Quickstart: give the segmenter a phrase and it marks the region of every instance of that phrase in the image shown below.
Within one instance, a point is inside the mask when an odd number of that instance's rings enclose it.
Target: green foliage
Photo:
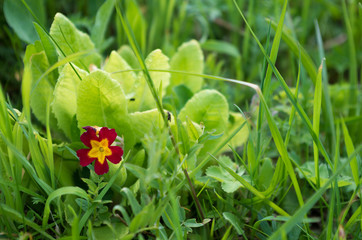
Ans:
[[[8,56],[5,48],[13,49],[24,69],[6,73],[21,80],[21,91],[16,95],[11,83],[2,83],[0,97],[0,238],[61,239],[255,239],[331,239],[345,236],[352,239],[361,239],[361,140],[359,128],[361,118],[358,76],[362,55],[359,47],[361,7],[353,2],[342,1],[342,8],[331,2],[249,1],[195,1],[161,0],[157,1],[115,0],[84,2],[26,0],[4,1],[3,7],[6,24],[0,32],[0,37],[8,36],[10,40],[0,47],[0,56]],[[84,126],[95,126],[115,128],[118,136],[114,144],[122,147],[124,151],[122,162],[109,165],[109,172],[101,177],[95,174],[92,164],[82,168],[75,151],[85,146],[79,139]],[[28,44],[24,53],[21,40]],[[14,101],[21,92],[22,101]]]
[[[58,46],[57,45],[58,54],[60,59],[66,56],[70,55],[74,53],[79,52],[90,50],[94,50],[95,48],[94,44],[88,35],[78,30],[72,22],[63,15],[59,13],[57,13],[54,18],[54,20],[50,29],[50,34]],[[95,64],[96,66],[100,66],[101,60],[101,56],[97,53],[93,53],[83,59],[79,59],[73,63],[83,70],[88,70],[91,64]]]

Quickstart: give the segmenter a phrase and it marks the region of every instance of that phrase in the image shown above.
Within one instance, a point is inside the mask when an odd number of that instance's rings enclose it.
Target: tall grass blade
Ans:
[[[284,0],[283,7],[279,20],[276,31],[271,50],[270,57],[271,61],[275,64],[277,57],[280,43],[283,31],[284,21],[288,3],[288,0]],[[264,82],[263,93],[264,96],[267,101],[270,93],[270,87],[269,87],[271,79],[272,73],[272,69],[270,65],[268,65],[268,66]]]
[[[322,78],[323,60],[319,68],[316,81],[314,98],[313,105],[313,129],[317,136],[318,138],[319,136],[320,118],[321,110],[322,90]],[[318,189],[320,187],[320,183],[319,162],[319,151],[317,146],[314,142],[313,145],[314,155],[314,159],[316,178],[316,183]]]
[[[330,96],[328,84],[328,76],[326,63],[324,61],[324,64],[322,72],[322,85],[323,93],[322,91],[323,100],[322,102],[323,116],[327,121],[327,127],[329,127],[330,135],[330,143],[331,155],[333,156],[336,144],[336,140],[335,125],[334,120],[333,109]],[[318,23],[318,21],[315,21],[315,25],[316,31],[317,41],[320,59],[325,59],[325,56],[323,42],[321,34]]]
[[[151,77],[145,63],[144,58],[142,55],[142,52],[138,44],[130,26],[128,22],[127,18],[123,17],[125,16],[120,5],[121,4],[116,4],[116,7],[117,13],[127,36],[129,42],[135,54],[144,73],[146,77],[146,81],[153,97],[156,102],[157,108],[162,116],[165,124],[168,128],[168,121],[164,111],[163,110],[162,104],[159,99],[157,92]]]
[[[303,47],[299,45],[299,44],[293,37],[285,27],[284,28],[282,34],[282,38],[283,40],[288,46],[295,56],[300,56],[301,58],[302,63],[308,74],[310,78],[313,82],[315,85],[315,81],[317,74],[317,68],[314,63],[312,59]],[[277,24],[273,21],[270,19],[266,19],[267,22],[272,24],[270,25],[275,29],[277,29]]]
[[[354,146],[347,127],[343,119],[341,119],[342,128],[344,137],[345,144],[348,156],[349,157],[352,155],[355,150]],[[350,165],[351,169],[354,181],[355,181],[356,187],[359,187],[360,182],[359,175],[359,169],[358,162],[360,162],[359,155],[357,155],[351,160]]]
[[[309,132],[313,139],[316,143],[319,149],[329,165],[332,166],[332,164],[329,156],[320,140],[316,135],[316,134],[313,130],[312,125],[307,115],[299,103],[298,103],[290,90],[285,81],[275,66],[271,61],[269,57],[266,53],[263,47],[258,39],[254,33],[251,29],[246,20],[240,9],[234,0],[235,5],[243,19],[246,23],[247,27],[251,30],[253,36],[265,58],[266,58],[268,62],[272,67],[274,73],[290,101],[295,106],[297,111],[302,119],[304,123],[307,127]]]
[[[358,89],[358,87],[359,89],[357,77],[358,79],[357,67],[357,63],[356,48],[355,46],[353,32],[350,20],[348,14],[345,0],[341,0],[344,19],[346,27],[348,39],[349,53],[349,77],[350,85],[349,104],[350,102],[349,116],[353,116],[355,115],[357,111]]]

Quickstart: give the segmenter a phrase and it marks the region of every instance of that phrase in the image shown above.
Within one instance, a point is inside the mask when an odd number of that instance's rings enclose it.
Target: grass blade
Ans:
[[[48,220],[50,212],[50,204],[55,198],[60,197],[64,195],[70,195],[68,194],[76,195],[82,198],[87,199],[88,199],[88,195],[87,195],[86,191],[78,187],[69,186],[67,187],[58,188],[58,189],[54,191],[49,195],[44,208],[43,220],[42,221],[42,226],[45,227],[45,226],[48,222]]]
[[[320,117],[321,111],[322,90],[322,78],[323,60],[319,68],[316,81],[314,98],[313,105],[313,129],[317,136],[318,138],[319,136]],[[320,186],[319,162],[319,151],[316,144],[314,142],[313,144],[314,155],[314,159],[316,178],[316,183],[318,189]]]
[[[296,100],[291,91],[287,85],[285,81],[275,66],[271,61],[269,57],[266,53],[263,47],[258,39],[250,27],[240,9],[234,0],[235,5],[237,8],[244,21],[245,21],[247,26],[250,30],[261,51],[268,62],[271,66],[273,70],[274,73],[286,94],[289,99],[296,109],[302,119],[304,123],[307,127],[309,132],[317,146],[326,160],[330,167],[332,167],[332,162],[331,164],[330,158],[319,138],[318,138],[316,134],[313,130],[312,125],[307,115],[301,106]]]

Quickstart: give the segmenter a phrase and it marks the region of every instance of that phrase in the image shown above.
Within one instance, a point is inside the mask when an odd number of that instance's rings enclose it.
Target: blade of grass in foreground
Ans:
[[[314,98],[313,105],[313,129],[317,136],[318,138],[319,136],[320,117],[321,111],[322,90],[322,76],[323,60],[319,68],[316,81]],[[320,187],[320,183],[319,162],[319,151],[317,146],[314,141],[313,143],[314,157],[315,170],[316,178],[316,185],[318,189]]]
[[[329,126],[330,136],[330,141],[331,157],[332,155],[333,157],[336,144],[336,140],[335,125],[334,120],[333,109],[330,96],[328,84],[328,78],[327,67],[324,61],[324,64],[322,72],[322,87],[323,91],[322,93],[323,99],[322,103],[323,115],[324,119],[327,119],[327,125],[328,125],[325,129],[327,130]],[[320,31],[318,23],[318,21],[315,21],[316,35],[320,59],[325,59],[324,47],[323,46],[323,40]]]

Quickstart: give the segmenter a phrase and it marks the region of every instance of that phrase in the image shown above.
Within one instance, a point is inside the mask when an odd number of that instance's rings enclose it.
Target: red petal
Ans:
[[[106,159],[103,163],[102,165],[98,160],[95,162],[94,169],[96,173],[96,174],[101,175],[102,175],[108,172],[109,171],[109,167]]]
[[[90,149],[81,149],[76,152],[78,157],[80,161],[80,165],[84,167],[88,165],[93,162],[93,161],[97,159],[95,158],[90,158],[88,155],[88,151],[89,153]]]
[[[91,148],[90,140],[91,142],[91,140],[95,140],[99,141],[99,140],[96,134],[96,130],[93,128],[88,126],[83,128],[86,129],[86,133],[85,131],[81,136],[80,139],[87,147]]]
[[[102,127],[99,133],[99,139],[102,140],[106,138],[108,139],[108,142],[109,146],[113,143],[117,136],[117,132],[116,134],[115,129],[111,129],[104,127]]]
[[[107,159],[111,162],[115,164],[118,164],[120,162],[123,155],[123,149],[121,147],[117,146],[111,146],[109,147],[112,152],[112,155],[108,156],[107,155]]]

